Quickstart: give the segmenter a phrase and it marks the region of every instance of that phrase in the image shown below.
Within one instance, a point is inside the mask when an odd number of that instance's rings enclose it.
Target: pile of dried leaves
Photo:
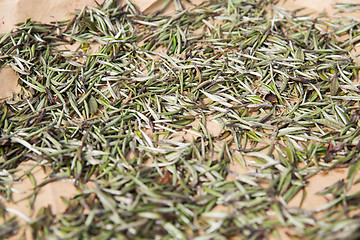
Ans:
[[[273,0],[249,0],[209,1],[191,10],[183,10],[181,2],[175,1],[178,11],[170,16],[159,14],[141,15],[131,3],[120,7],[116,1],[109,0],[97,8],[86,7],[70,21],[43,24],[28,20],[0,39],[0,66],[10,66],[18,73],[22,92],[0,104],[0,184],[1,198],[11,201],[13,176],[19,164],[30,159],[53,169],[50,179],[68,178],[82,190],[67,202],[67,211],[54,217],[49,208],[43,208],[36,219],[30,219],[27,223],[32,229],[34,238],[75,239],[227,239],[234,237],[242,239],[261,239],[269,236],[278,237],[278,231],[286,226],[289,237],[305,239],[357,239],[360,234],[360,192],[348,193],[349,188],[359,181],[359,110],[360,90],[357,76],[360,65],[353,49],[360,39],[360,21],[353,18],[332,19],[297,16],[273,6]],[[308,179],[315,174],[337,168],[347,168],[348,176],[320,193],[329,199],[328,204],[311,211],[287,206],[289,202],[299,191],[305,199]],[[0,229],[0,236],[9,237],[22,227],[3,204],[0,215],[4,224]],[[241,173],[233,171],[236,164],[248,170]],[[39,183],[30,198],[35,198],[37,190],[45,183]],[[65,50],[68,45],[78,46],[75,51]],[[97,186],[89,189],[84,185],[90,181]]]

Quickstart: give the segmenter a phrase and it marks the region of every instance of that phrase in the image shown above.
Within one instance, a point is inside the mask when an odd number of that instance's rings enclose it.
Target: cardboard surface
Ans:
[[[46,184],[39,189],[32,207],[30,204],[32,198],[30,197],[34,191],[34,186],[29,176],[32,176],[37,185],[43,183],[48,179],[48,175],[52,172],[50,168],[47,167],[43,168],[38,166],[36,162],[32,161],[28,161],[20,164],[18,167],[19,171],[13,174],[14,182],[11,187],[13,192],[12,196],[14,203],[6,202],[6,210],[10,216],[16,216],[20,224],[28,222],[37,217],[37,214],[41,208],[50,206],[52,214],[56,215],[62,213],[66,210],[66,206],[62,200],[62,198],[69,199],[74,196],[77,190],[72,182],[59,180]],[[16,239],[24,237],[27,239],[32,239],[31,232],[27,228],[23,228],[17,235],[10,239]]]
[[[8,32],[13,29],[14,25],[20,22],[24,22],[26,19],[30,18],[34,20],[46,23],[67,19],[71,18],[71,13],[76,9],[81,10],[85,5],[96,6],[96,3],[92,0],[0,0],[0,33]]]
[[[333,15],[336,11],[332,6],[336,3],[342,1],[336,0],[289,0],[285,1],[281,1],[279,5],[285,8],[292,9],[305,8],[304,10],[308,12],[318,13],[322,13],[325,12],[329,15]]]
[[[0,68],[0,100],[11,96],[11,94],[15,92],[15,93],[20,91],[20,87],[18,84],[18,77],[16,73],[11,67],[7,66],[6,67]]]
[[[71,18],[69,12],[75,9],[81,9],[86,5],[97,6],[93,0],[0,0],[0,32],[6,32],[11,30],[16,23],[24,21],[29,18],[43,22],[48,22]],[[15,212],[21,212],[24,216],[19,218],[25,221],[36,216],[37,211],[42,207],[46,207],[50,204],[53,214],[62,213],[65,209],[65,205],[60,197],[70,198],[75,195],[77,190],[71,182],[57,181],[49,183],[42,187],[32,209],[29,206],[29,199],[20,200],[33,191],[33,186],[29,178],[25,176],[13,183],[11,187],[14,189],[14,200],[18,200],[18,204],[12,204],[1,198],[1,200],[12,214],[19,215]],[[317,175],[309,179],[309,186],[306,188],[307,194],[306,198],[301,207],[305,209],[315,209],[327,203],[328,199],[318,195],[316,193],[342,179],[346,178],[347,172],[347,168],[340,171],[331,171],[327,173]],[[284,4],[281,0],[280,5],[284,7],[293,9],[306,7],[308,11],[318,14],[325,11],[329,15],[334,14],[336,12],[332,7],[333,3],[346,1],[328,0],[287,0]],[[0,99],[11,96],[11,93],[19,91],[19,86],[17,86],[17,75],[10,67],[0,68]],[[27,162],[19,166],[20,171],[12,176],[16,179],[26,171],[30,171],[38,184],[48,179],[47,174],[51,173],[49,168],[45,168],[45,173],[41,167],[34,167],[34,162]],[[141,12],[152,12],[161,8],[164,0],[132,0]],[[295,207],[299,207],[302,196],[300,192],[288,205]],[[247,172],[242,166],[234,165],[231,169],[239,174]],[[208,127],[215,131],[220,128],[216,123],[211,122]],[[350,191],[355,192],[360,190],[359,184],[353,187]],[[191,0],[196,5],[201,4],[205,0]],[[169,5],[169,10],[175,7]],[[226,211],[226,207],[222,210]]]

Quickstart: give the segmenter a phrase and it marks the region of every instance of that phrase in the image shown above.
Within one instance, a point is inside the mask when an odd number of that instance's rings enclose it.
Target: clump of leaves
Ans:
[[[114,1],[106,1],[96,8],[86,7],[70,20],[49,24],[43,24],[29,20],[2,36],[0,65],[12,67],[18,74],[22,92],[1,104],[0,138],[1,170],[12,173],[20,163],[31,159],[52,168],[54,177],[61,172],[81,186],[90,181],[96,184],[95,188],[86,188],[69,201],[67,211],[55,218],[49,213],[31,223],[35,236],[40,229],[42,236],[69,239],[78,238],[125,239],[146,238],[177,239],[226,239],[237,236],[246,239],[261,239],[273,234],[276,238],[279,227],[288,227],[290,237],[314,239],[355,239],[358,233],[359,214],[351,214],[358,209],[359,194],[348,194],[347,189],[358,182],[359,152],[358,102],[360,98],[357,78],[359,63],[353,52],[359,33],[359,21],[355,19],[332,20],[295,15],[274,6],[274,0],[208,1],[191,10],[182,9],[181,3],[176,1],[178,10],[174,15],[142,14],[130,3],[121,7]],[[309,178],[318,172],[348,166],[348,177],[330,190],[332,197],[326,205],[313,211],[291,208],[286,204],[299,192],[305,193]],[[0,182],[2,195],[11,196],[6,178]],[[3,210],[1,216],[7,226],[17,227]],[[244,175],[232,171],[235,164],[248,168]],[[78,44],[77,51],[70,51],[62,46]]]

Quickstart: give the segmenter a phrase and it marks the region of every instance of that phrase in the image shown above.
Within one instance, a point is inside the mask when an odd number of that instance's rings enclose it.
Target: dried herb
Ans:
[[[0,138],[1,198],[11,200],[11,177],[19,164],[30,159],[52,168],[53,176],[62,173],[84,189],[67,202],[67,211],[55,218],[48,209],[43,209],[38,218],[28,220],[35,238],[78,239],[82,238],[121,239],[227,239],[234,237],[249,239],[262,239],[270,235],[279,236],[278,229],[288,227],[287,235],[296,239],[357,239],[359,232],[359,193],[349,193],[347,187],[358,184],[359,154],[358,103],[360,99],[358,84],[359,61],[353,54],[360,30],[359,20],[350,18],[332,20],[298,15],[275,7],[272,0],[208,1],[191,10],[183,9],[181,1],[175,1],[178,11],[171,16],[141,14],[131,3],[119,8],[116,1],[106,1],[97,8],[87,7],[77,13],[73,19],[52,24],[43,24],[28,20],[0,38],[0,66],[11,66],[19,75],[20,93],[1,104]],[[320,194],[333,194],[327,205],[312,211],[288,207],[289,203],[298,192],[304,194],[308,181],[315,173],[348,166],[348,176],[343,182]],[[1,217],[9,230],[0,230],[1,237],[12,235],[19,226],[7,214],[12,210],[2,206]],[[247,170],[243,175],[232,170],[238,164]],[[75,51],[65,50],[68,44],[78,46]],[[88,182],[95,182],[96,188],[83,187]],[[41,188],[42,183],[35,183],[35,189]]]

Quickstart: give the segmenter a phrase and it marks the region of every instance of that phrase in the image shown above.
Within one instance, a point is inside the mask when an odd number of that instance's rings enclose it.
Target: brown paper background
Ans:
[[[91,0],[0,0],[0,33],[11,31],[17,22],[22,22],[29,18],[46,23],[58,20],[68,19],[72,16],[69,12],[74,11],[74,9],[81,9],[86,5],[96,6],[95,2]],[[33,218],[41,207],[46,207],[50,204],[53,214],[62,213],[65,209],[65,204],[61,201],[61,197],[69,198],[75,195],[77,190],[71,182],[67,181],[57,181],[45,185],[40,191],[36,199],[33,209],[30,209],[28,200],[21,201],[16,204],[9,203],[0,199],[4,203],[7,208],[22,212],[28,218]],[[307,188],[307,196],[301,208],[309,210],[315,209],[327,203],[327,199],[315,194],[339,180],[347,177],[347,169],[341,169],[319,174],[311,178]],[[280,0],[279,6],[292,9],[301,8],[307,8],[303,10],[314,15],[326,12],[330,17],[337,13],[331,6],[337,2],[346,2],[348,1],[326,0],[288,0],[285,2]],[[11,96],[11,92],[16,92],[20,89],[17,85],[17,77],[15,72],[10,67],[0,68],[0,99]],[[28,195],[33,191],[33,187],[28,177],[23,177],[20,181],[15,182],[11,185],[18,193],[14,193],[14,199],[18,200]],[[161,8],[163,1],[159,0],[132,0],[139,10],[146,13],[155,11]],[[46,180],[51,169],[46,168],[36,167],[31,171],[38,184]],[[37,163],[30,161],[19,165],[20,171],[14,176],[19,176],[33,167]],[[288,205],[294,207],[299,207],[301,199],[300,192]],[[240,166],[232,166],[235,171],[239,173],[247,172]],[[350,191],[355,192],[360,190],[360,184],[356,184]],[[193,3],[197,5],[207,0],[192,0]],[[288,239],[283,231],[281,234],[283,239]],[[349,14],[360,18],[360,13]],[[219,126],[214,125],[212,129],[216,131]],[[29,233],[25,233],[26,238],[31,239]],[[226,212],[226,208],[219,207]],[[360,3],[360,0],[352,1]],[[168,11],[172,10],[170,5]],[[95,186],[86,186],[90,188]],[[359,173],[356,177],[360,177]]]
[[[92,0],[0,0],[0,33],[8,32],[13,28],[16,23],[23,22],[30,17],[33,21],[34,20],[46,23],[53,21],[62,20],[70,18],[71,16],[70,12],[74,11],[76,9],[82,9],[86,5],[96,6],[96,3]]]

